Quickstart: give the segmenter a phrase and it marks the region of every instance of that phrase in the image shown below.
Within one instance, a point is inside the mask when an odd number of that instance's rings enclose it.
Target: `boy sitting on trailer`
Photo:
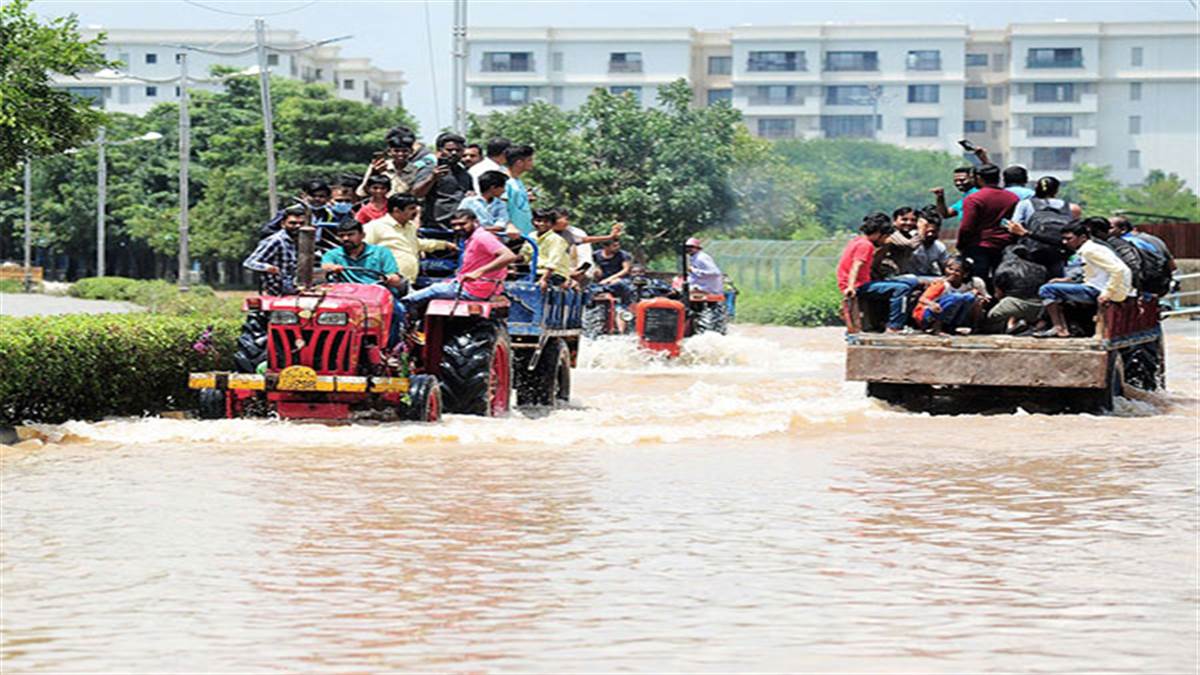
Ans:
[[[944,277],[932,283],[919,298],[913,317],[917,326],[936,334],[952,333],[961,327],[976,328],[982,309],[988,298],[984,282],[977,277],[968,277],[963,259],[956,256],[946,261]]]

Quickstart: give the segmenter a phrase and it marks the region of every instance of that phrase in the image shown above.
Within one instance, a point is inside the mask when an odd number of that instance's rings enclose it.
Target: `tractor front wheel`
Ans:
[[[442,409],[442,394],[441,387],[436,377],[426,374],[419,374],[411,377],[408,395],[410,402],[402,409],[402,417],[410,421],[427,422],[436,422],[440,420]]]

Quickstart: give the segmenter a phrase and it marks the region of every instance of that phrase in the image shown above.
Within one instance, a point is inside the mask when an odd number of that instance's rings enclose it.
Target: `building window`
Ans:
[[[174,56],[174,61],[176,64],[180,64],[182,62],[184,54],[180,53],[176,53]]]
[[[1070,170],[1072,165],[1073,148],[1033,148],[1031,170]]]
[[[1082,48],[1032,48],[1028,50],[1027,63],[1027,68],[1083,68]]]
[[[639,86],[613,86],[608,89],[610,93],[615,96],[620,96],[626,94],[632,94],[635,101],[640,104],[642,100],[642,88]]]
[[[146,64],[157,64],[157,53],[147,53],[144,58]]]
[[[938,136],[939,118],[906,118],[907,137],[934,137]]]
[[[1143,47],[1131,47],[1131,66],[1139,67],[1143,65]]]
[[[965,63],[966,67],[986,67],[988,64],[988,54],[984,53],[967,53],[965,57]]]
[[[908,70],[927,71],[934,71],[941,70],[940,55],[940,50],[912,50],[907,52],[906,63]]]
[[[712,105],[718,102],[723,101],[732,103],[733,91],[731,88],[723,88],[721,89],[709,89],[707,92],[707,101],[708,105]]]
[[[555,105],[563,105],[564,99],[564,88],[560,86],[556,86],[551,88],[552,98],[552,103]]]
[[[144,93],[146,97],[150,98],[151,97],[157,97],[157,86],[146,86],[144,89]]]
[[[1141,133],[1141,124],[1142,118],[1138,115],[1129,116],[1129,135],[1137,135]]]
[[[1129,97],[1131,101],[1140,101],[1142,97],[1142,83],[1138,82],[1130,82]]]
[[[822,130],[827,138],[873,138],[877,129],[881,126],[881,117],[868,115],[825,115],[821,117]]]
[[[610,54],[608,73],[638,73],[643,72],[642,56],[641,52],[616,52]]]
[[[795,138],[795,120],[791,118],[766,118],[758,120],[758,136],[770,139]]]
[[[964,126],[963,131],[968,134],[977,133],[986,133],[987,129],[987,120],[964,120]]]
[[[174,96],[177,98],[181,97],[181,89],[179,86],[175,86],[174,89]]]
[[[343,79],[342,85],[343,90],[351,90],[355,89],[355,80],[351,78]]]
[[[315,79],[319,81],[323,79],[323,69],[321,68],[316,68],[315,71]]]
[[[89,100],[91,104],[102,108],[106,94],[104,88],[98,87],[67,87],[66,91],[77,98]],[[127,103],[127,99],[120,102]],[[119,89],[123,92],[123,87]]]
[[[1070,83],[1035,83],[1033,86],[1033,101],[1041,103],[1060,102],[1077,102],[1078,100],[1076,89],[1074,84]]]
[[[752,72],[782,72],[807,71],[805,53],[804,51],[751,51],[748,58],[747,69]]]
[[[993,121],[991,125],[991,134],[993,138],[998,138],[1002,132],[1004,127],[1004,121]],[[993,163],[999,163],[999,160],[993,157]]]
[[[267,54],[267,66],[279,66],[279,54]]]
[[[992,72],[1003,72],[1007,67],[1008,58],[1006,53],[997,53],[992,56]]]
[[[879,70],[877,52],[871,51],[834,51],[825,53],[825,71],[875,71]]]
[[[551,57],[552,65],[552,70],[555,72],[562,72],[564,67],[564,54],[560,50],[552,53]]]
[[[967,100],[986,100],[988,95],[988,91],[987,87],[975,86],[964,87],[964,98]]]
[[[532,53],[526,52],[484,52],[483,57],[482,68],[483,72],[532,72]]]
[[[1037,137],[1067,137],[1072,136],[1072,117],[1068,116],[1033,116],[1032,123],[1031,135]]]
[[[754,87],[748,102],[753,105],[785,105],[803,103],[802,98],[798,97],[795,86],[787,85],[767,85]]]
[[[939,85],[908,85],[908,103],[938,103],[940,90]]]
[[[991,103],[994,105],[1000,105],[1004,103],[1006,99],[1007,89],[1005,85],[992,87],[991,92]]]
[[[730,75],[732,70],[732,56],[710,56],[708,59],[708,75]]]
[[[1130,150],[1128,153],[1128,168],[1136,169],[1141,167],[1140,156],[1140,150]]]
[[[871,105],[874,100],[870,87],[863,85],[845,85],[841,86],[825,86],[825,104],[830,105]]]
[[[525,86],[493,86],[486,89],[485,104],[495,106],[519,106],[523,105],[529,101],[529,87]]]

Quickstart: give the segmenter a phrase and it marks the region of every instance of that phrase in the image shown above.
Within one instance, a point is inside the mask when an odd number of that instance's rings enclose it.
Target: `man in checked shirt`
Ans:
[[[273,296],[296,294],[295,282],[297,269],[297,241],[300,228],[306,224],[306,216],[304,206],[297,204],[284,209],[281,229],[274,234],[260,241],[257,247],[243,262],[244,267],[262,274],[261,294]]]

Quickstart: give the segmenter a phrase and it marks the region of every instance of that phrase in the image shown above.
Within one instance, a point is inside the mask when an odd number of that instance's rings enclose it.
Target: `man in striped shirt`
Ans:
[[[295,204],[284,209],[281,230],[261,240],[255,250],[245,259],[243,266],[262,275],[261,292],[265,295],[278,296],[296,293],[295,281],[297,269],[297,240],[300,228],[307,222],[304,205]]]

